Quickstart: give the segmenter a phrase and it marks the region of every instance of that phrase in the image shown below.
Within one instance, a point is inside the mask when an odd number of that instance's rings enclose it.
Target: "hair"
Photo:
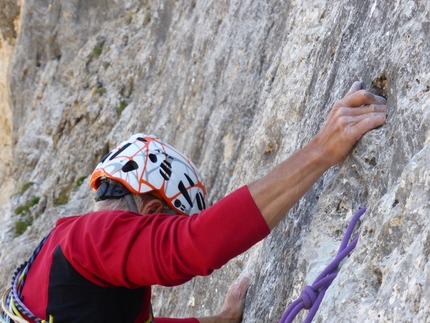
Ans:
[[[94,211],[109,210],[129,210],[125,197],[114,199],[107,199],[103,200],[95,201]],[[146,196],[151,193],[147,193],[145,194],[132,194],[136,204],[138,210],[141,210],[146,202]],[[173,209],[163,200],[161,200],[163,204],[163,208],[161,212],[166,214],[177,215],[178,213]],[[105,179],[103,180],[115,184],[119,182],[117,182],[111,179]]]
[[[95,206],[94,210],[96,211],[107,210],[129,210],[125,197],[120,197],[122,198],[114,199],[108,199],[97,201],[95,202]],[[136,204],[138,210],[141,210],[144,204],[142,198],[137,194],[132,194]]]

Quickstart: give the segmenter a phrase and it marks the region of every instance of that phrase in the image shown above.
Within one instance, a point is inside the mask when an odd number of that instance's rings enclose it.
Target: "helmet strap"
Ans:
[[[118,199],[124,197],[127,204],[128,209],[133,212],[139,213],[136,203],[133,196],[129,190],[125,186],[118,182],[114,183],[106,181],[103,181],[99,187],[96,193],[95,199],[96,201],[110,199]]]
[[[135,200],[132,194],[128,194],[124,196],[128,207],[130,211],[137,213],[139,213]]]

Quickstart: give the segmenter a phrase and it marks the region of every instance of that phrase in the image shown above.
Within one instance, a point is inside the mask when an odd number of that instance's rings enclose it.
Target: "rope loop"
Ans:
[[[9,321],[11,317],[13,321],[17,320],[11,316],[10,317],[10,313],[15,314],[20,316],[24,315],[33,320],[37,323],[47,322],[37,317],[24,305],[22,294],[23,287],[29,270],[46,241],[52,232],[51,230],[40,242],[31,255],[29,259],[19,266],[16,270],[13,275],[12,282],[12,287],[8,289],[3,298],[2,304],[3,314],[0,313],[4,320]],[[4,309],[8,308],[9,313]],[[52,321],[50,317],[50,322]]]
[[[340,262],[354,249],[358,241],[358,236],[354,238],[351,242],[349,242],[355,226],[360,217],[366,210],[366,208],[362,208],[355,214],[349,224],[336,256],[334,260],[330,263],[316,279],[311,286],[306,286],[300,295],[300,297],[290,304],[284,313],[279,323],[292,323],[297,314],[303,309],[310,310],[305,320],[305,323],[311,323],[315,315],[324,296],[332,281],[336,278]]]
[[[305,309],[310,309],[314,304],[317,298],[318,294],[318,292],[317,291],[317,295],[311,286],[306,286],[302,292],[301,291],[301,296],[300,296],[303,302],[304,308]]]

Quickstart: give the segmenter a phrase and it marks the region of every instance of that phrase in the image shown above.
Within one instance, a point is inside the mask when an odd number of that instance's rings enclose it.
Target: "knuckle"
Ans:
[[[339,100],[335,102],[333,106],[333,109],[331,110],[336,111],[339,109],[343,106],[342,101],[343,100]]]
[[[373,94],[369,92],[366,90],[360,90],[359,93],[360,96],[363,101],[367,101],[373,99]]]
[[[348,115],[349,112],[349,108],[345,107],[346,106],[343,106],[339,107],[337,111],[339,112],[337,113],[341,116],[345,116]]]
[[[336,106],[332,109],[331,114],[333,118],[337,118],[336,119],[346,115],[347,109],[346,107],[342,105],[337,105],[339,106]]]
[[[340,116],[338,119],[337,124],[339,128],[344,129],[348,127],[348,126],[351,122],[351,117],[349,116]]]

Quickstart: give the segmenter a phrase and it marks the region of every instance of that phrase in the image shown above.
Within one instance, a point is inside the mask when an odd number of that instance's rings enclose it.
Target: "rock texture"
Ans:
[[[0,124],[2,197],[0,285],[6,286],[15,267],[27,257],[33,248],[59,217],[88,212],[93,206],[87,180],[100,157],[120,141],[137,131],[156,134],[185,152],[201,169],[210,191],[210,201],[214,202],[241,185],[256,179],[305,144],[318,131],[333,103],[340,98],[355,80],[362,80],[365,87],[388,98],[388,124],[365,135],[344,163],[329,170],[294,208],[268,238],[208,277],[199,277],[184,285],[173,289],[155,288],[153,304],[157,313],[176,316],[207,315],[219,310],[228,287],[242,272],[253,271],[256,278],[247,295],[244,322],[277,322],[285,309],[334,257],[352,214],[366,204],[368,208],[357,230],[360,240],[352,256],[345,261],[338,276],[328,291],[314,322],[430,322],[430,272],[429,163],[430,43],[430,4],[426,1],[410,0],[376,1],[224,1],[106,1],[0,0]],[[16,223],[32,225],[16,238]]]
[[[11,145],[12,129],[11,121],[12,115],[10,107],[8,103],[8,91],[7,70],[9,62],[15,43],[16,36],[19,29],[19,25],[17,25],[16,20],[19,15],[19,4],[15,1],[2,1],[0,4],[0,147],[1,151],[0,158],[0,163],[4,166],[0,173],[0,182],[2,182],[3,190],[8,191],[12,188],[13,184],[10,172],[10,164],[12,157],[12,149]],[[3,204],[8,197],[8,194],[1,194],[0,200]]]

